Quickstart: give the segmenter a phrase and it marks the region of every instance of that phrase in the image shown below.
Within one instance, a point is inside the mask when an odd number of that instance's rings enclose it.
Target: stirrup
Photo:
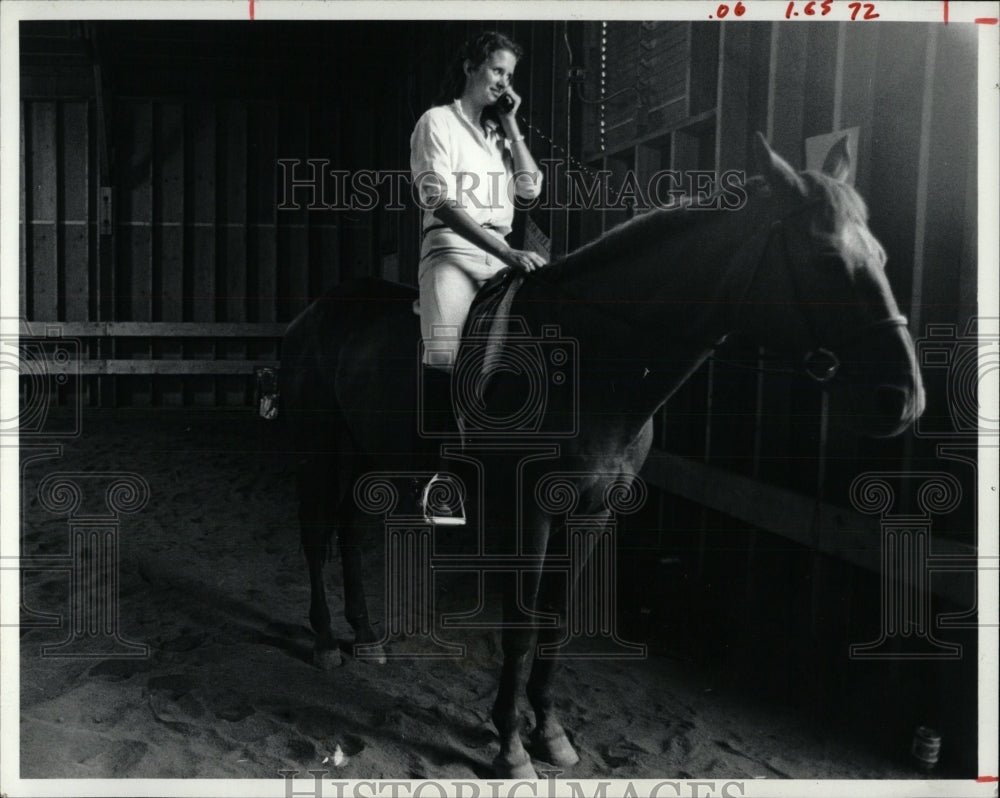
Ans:
[[[444,526],[458,526],[466,524],[466,518],[462,499],[461,490],[454,478],[435,474],[425,485],[420,501],[420,505],[425,521],[430,524]]]

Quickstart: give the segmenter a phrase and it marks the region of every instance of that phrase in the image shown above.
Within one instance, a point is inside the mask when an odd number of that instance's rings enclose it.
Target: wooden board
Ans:
[[[138,378],[150,375],[182,375],[202,378],[206,375],[253,375],[256,368],[264,366],[275,368],[280,364],[275,360],[216,360],[196,359],[192,360],[174,359],[111,359],[101,360],[81,361],[73,364],[74,373],[86,375],[125,375]],[[61,373],[61,368],[50,368],[46,373]]]
[[[28,151],[26,144],[25,135],[27,111],[30,107],[28,103],[22,102],[22,112],[20,116],[19,133],[20,161],[23,166],[20,170],[19,205],[20,233],[19,258],[19,312],[21,319],[28,320],[28,288],[29,230],[27,176],[30,169],[30,162],[27,157]]]
[[[772,57],[775,61],[769,95],[773,103],[773,126],[770,143],[773,149],[795,168],[800,169],[804,167],[804,147],[803,143],[804,105],[807,92],[806,73],[803,67],[808,54],[809,34],[810,27],[803,25],[779,25],[776,46],[776,50],[772,50]]]
[[[61,222],[63,226],[63,280],[61,290],[63,299],[64,317],[67,321],[83,321],[91,318],[90,262],[91,256],[91,220],[90,209],[91,187],[90,162],[91,140],[89,132],[89,103],[85,102],[66,102],[62,107],[63,121],[61,133],[61,147],[63,161],[60,179],[64,204]]]
[[[878,26],[865,26],[847,25],[844,34],[844,50],[839,128],[859,127],[858,162],[855,186],[863,196],[869,197],[871,169],[871,150],[874,131],[872,125],[875,97],[875,82],[869,78],[875,73],[878,53]]]
[[[223,321],[237,321],[246,318],[247,290],[247,117],[245,104],[230,101],[220,105],[220,174],[223,183],[219,201],[223,204],[219,214],[219,223],[224,227],[220,237],[225,251],[220,259],[222,296],[219,307]],[[218,384],[220,402],[229,406],[237,406],[246,402],[246,381],[236,378],[219,378]],[[246,341],[222,341],[216,346],[217,356],[227,359],[246,358],[248,353]]]
[[[277,241],[280,258],[277,280],[279,301],[278,308],[278,320],[293,319],[309,303],[309,250],[310,198],[309,191],[300,189],[294,192],[290,205],[297,205],[299,209],[277,208]],[[278,110],[279,119],[278,142],[280,157],[297,161],[290,178],[299,181],[308,180],[311,174],[318,176],[307,163],[310,159],[326,156],[314,156],[310,149],[309,122],[309,106],[304,103],[280,103]],[[319,191],[314,191],[314,200],[319,201]]]
[[[74,337],[106,337],[110,338],[143,337],[165,340],[172,338],[263,338],[281,338],[287,326],[283,323],[216,322],[206,323],[184,322],[96,322],[68,322],[57,325],[63,335]],[[47,322],[28,322],[26,326],[32,336],[46,336]]]
[[[654,449],[642,471],[643,478],[668,491],[741,521],[778,534],[808,548],[814,544],[813,530],[818,527],[827,531],[820,538],[823,551],[874,572],[879,572],[881,551],[878,541],[880,533],[878,520],[844,508],[818,502],[810,496],[772,486],[688,459]],[[936,592],[953,600],[960,606],[969,606],[972,599],[969,580],[942,579],[931,583]],[[934,542],[934,556],[974,561],[975,552],[972,547],[945,539]]]
[[[152,321],[153,267],[152,234],[153,226],[153,122],[152,103],[145,101],[121,102],[117,110],[120,116],[117,132],[119,147],[116,200],[118,204],[116,216],[117,253],[117,318],[138,321]],[[152,380],[134,380],[127,385],[119,383],[117,390],[121,404],[140,406],[152,405]],[[145,359],[151,357],[151,349],[146,341],[121,342],[117,355]]]
[[[182,104],[174,102],[159,102],[154,107],[154,158],[156,178],[154,182],[154,318],[161,323],[182,323],[184,316],[185,234],[184,216],[185,200],[185,113]],[[183,404],[184,394],[182,379],[174,377],[160,377],[155,381],[154,388],[157,404],[176,406]],[[179,358],[183,355],[183,345],[178,341],[160,340],[153,343],[154,357]]]
[[[748,62],[750,44],[750,27],[745,25],[722,26],[721,58],[719,82],[719,97],[716,167],[720,172],[732,169],[745,169],[748,162],[748,137],[747,101],[749,93],[749,71],[742,66]]]
[[[57,126],[57,103],[38,101],[28,105],[28,129],[30,161],[27,190],[28,194],[29,246],[27,286],[30,290],[27,309],[29,318],[58,320],[58,281],[57,224],[58,215],[57,200],[58,189]]]
[[[189,114],[190,156],[187,160],[187,177],[184,190],[190,197],[192,211],[188,228],[191,244],[189,307],[186,316],[196,322],[210,322],[216,320],[216,265],[217,261],[216,240],[216,180],[217,158],[216,126],[217,120],[215,102],[199,101],[188,105]],[[210,378],[197,378],[185,382],[186,397],[197,406],[216,405],[215,381]],[[212,359],[215,353],[212,343],[187,344],[185,351],[189,357]]]
[[[870,228],[885,248],[889,258],[886,271],[903,314],[909,314],[913,275],[914,245],[914,222],[916,213],[921,121],[927,63],[927,38],[930,30],[925,26],[886,25],[878,26],[877,59],[874,73],[880,76],[875,89],[873,127],[870,167],[870,183],[866,197],[870,212]],[[898,136],[899,129],[915,131],[916,135]]]
[[[248,311],[248,321],[272,322],[276,320],[277,275],[276,212],[276,181],[278,110],[276,103],[260,102],[251,105],[248,116],[248,155],[250,200],[248,210],[251,227],[249,238],[248,267],[248,283],[253,295]]]

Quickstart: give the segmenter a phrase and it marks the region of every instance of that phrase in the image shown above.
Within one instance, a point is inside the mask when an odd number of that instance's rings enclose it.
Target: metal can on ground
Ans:
[[[918,768],[926,772],[932,770],[937,766],[940,754],[941,738],[939,734],[931,728],[926,726],[918,726],[915,731],[911,747],[911,755]]]

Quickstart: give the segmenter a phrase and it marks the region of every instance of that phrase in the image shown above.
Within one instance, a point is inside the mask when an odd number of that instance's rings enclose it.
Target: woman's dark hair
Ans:
[[[495,51],[504,50],[511,52],[517,61],[523,56],[523,48],[504,34],[495,31],[485,32],[463,44],[444,76],[438,94],[433,103],[434,106],[446,105],[461,96],[465,88],[466,77],[464,66],[466,60],[470,61],[474,69],[480,67]],[[491,112],[497,121],[495,108],[490,107],[484,110],[484,116]]]

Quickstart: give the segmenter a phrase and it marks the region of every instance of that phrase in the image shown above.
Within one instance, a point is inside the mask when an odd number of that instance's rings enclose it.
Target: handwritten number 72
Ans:
[[[862,19],[866,20],[877,19],[880,15],[876,13],[874,3],[851,2],[847,6],[852,10],[851,19],[852,21],[857,19],[859,14],[863,7],[865,12]]]

